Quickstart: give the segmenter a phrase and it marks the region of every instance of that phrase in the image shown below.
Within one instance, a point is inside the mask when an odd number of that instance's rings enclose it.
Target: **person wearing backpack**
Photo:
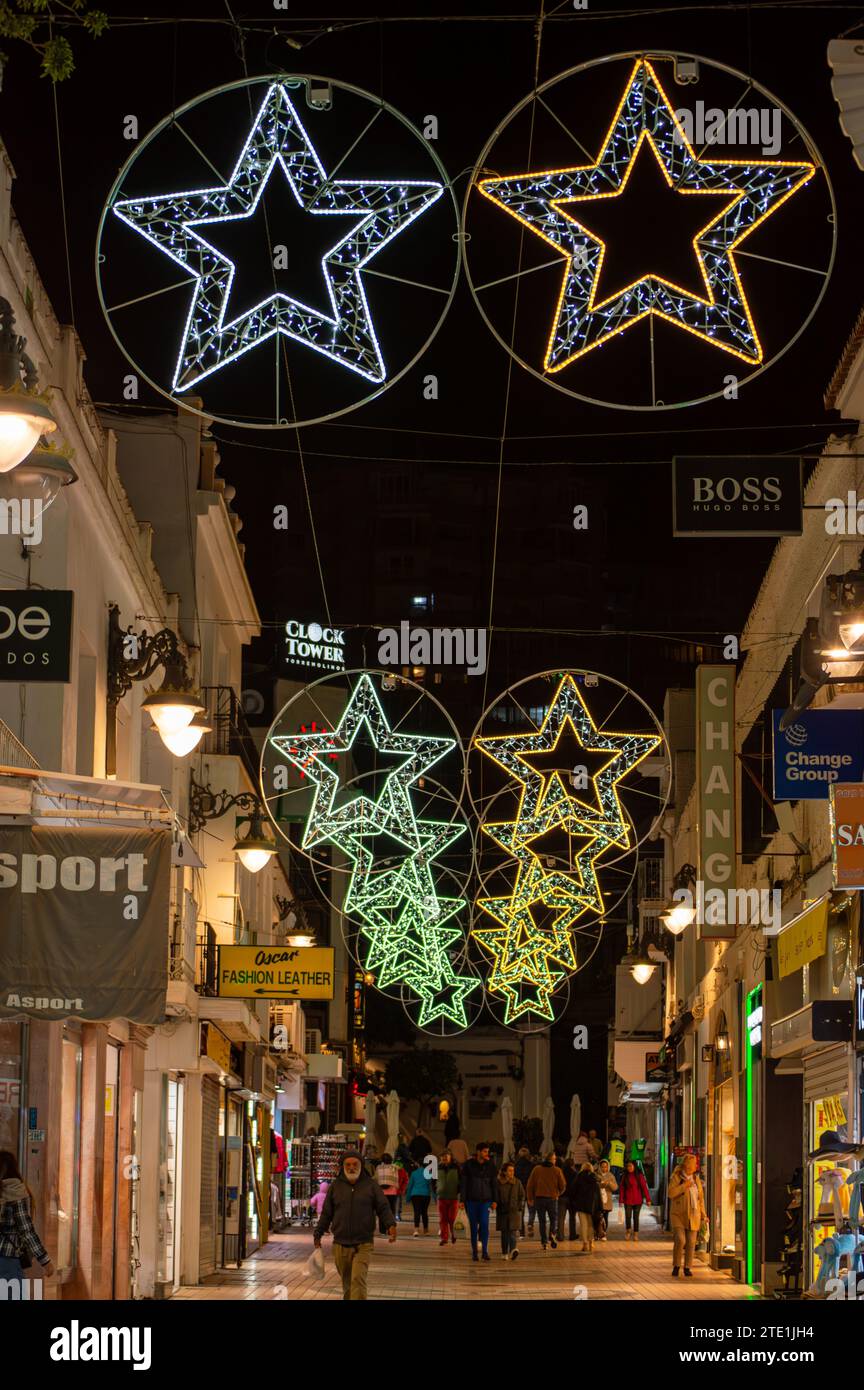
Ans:
[[[405,1194],[406,1199],[411,1201],[414,1212],[414,1238],[419,1237],[421,1222],[423,1227],[423,1235],[429,1234],[428,1213],[432,1190],[432,1185],[424,1167],[416,1167],[410,1175]]]
[[[445,1149],[439,1157],[437,1178],[436,1182],[440,1245],[445,1246],[450,1242],[456,1244],[455,1223],[459,1205],[460,1175],[458,1166],[454,1163],[449,1149]]]
[[[24,1269],[29,1268],[34,1258],[43,1268],[49,1278],[56,1270],[33,1225],[31,1215],[31,1195],[23,1180],[14,1153],[0,1149],[0,1279],[6,1281],[7,1290],[13,1281],[17,1282],[19,1297],[23,1295],[22,1278]]]

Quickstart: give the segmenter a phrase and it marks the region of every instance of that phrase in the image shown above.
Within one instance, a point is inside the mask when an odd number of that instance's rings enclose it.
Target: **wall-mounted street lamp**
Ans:
[[[861,663],[864,659],[864,551],[861,551],[857,569],[826,576],[820,602],[819,617],[807,620],[801,643],[799,685],[791,706],[784,713],[780,721],[781,730],[787,729],[812,702],[819,689],[826,684],[842,684],[859,678],[842,670],[843,663]]]
[[[32,359],[25,353],[26,340],[16,333],[14,312],[8,300],[0,296],[0,474],[16,468],[32,451],[41,436],[55,432],[57,425],[46,402],[37,395],[38,374]]]
[[[314,929],[310,927],[302,904],[297,899],[293,902],[287,898],[277,896],[275,900],[279,908],[279,922],[285,924],[287,944],[296,947],[312,947],[317,943]]]
[[[203,786],[197,782],[193,774],[190,779],[189,808],[189,834],[196,834],[208,821],[218,819],[235,808],[249,811],[249,815],[240,818],[241,822],[249,821],[249,831],[245,836],[237,838],[232,848],[241,863],[250,873],[258,873],[276,852],[276,845],[266,832],[267,817],[259,797],[255,793],[244,792],[233,795],[225,790],[214,792],[209,785]]]
[[[177,635],[167,627],[152,635],[145,632],[133,633],[131,627],[125,631],[120,628],[119,607],[113,604],[109,608],[108,667],[108,723],[106,739],[106,772],[109,777],[116,775],[116,711],[118,703],[136,681],[148,679],[159,665],[165,668],[162,686],[143,702],[142,708],[147,710],[163,742],[175,756],[184,756],[193,750],[210,727],[204,720],[205,708],[199,693],[193,691],[186,660],[181,651]]]
[[[677,936],[685,930],[695,919],[697,909],[691,898],[691,905],[675,897],[675,891],[682,892],[696,885],[696,868],[690,864],[685,864],[675,875],[673,881],[673,892],[668,906],[661,914],[661,919],[668,931]]]

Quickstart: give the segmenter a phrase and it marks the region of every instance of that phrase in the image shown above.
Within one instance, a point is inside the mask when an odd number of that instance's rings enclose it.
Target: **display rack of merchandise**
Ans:
[[[286,1218],[289,1224],[311,1224],[311,1210],[309,1204],[312,1193],[312,1144],[310,1140],[292,1139],[288,1147],[288,1174],[286,1208]]]
[[[324,1135],[312,1140],[312,1179],[315,1192],[321,1182],[331,1182],[338,1174],[341,1164],[343,1154],[347,1146],[347,1138],[344,1134]]]

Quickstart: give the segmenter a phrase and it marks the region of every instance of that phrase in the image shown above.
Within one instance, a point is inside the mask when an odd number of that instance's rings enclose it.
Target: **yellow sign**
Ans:
[[[834,1095],[823,1098],[822,1103],[824,1107],[827,1127],[837,1130],[841,1129],[846,1123],[847,1118],[839,1095]]]
[[[230,1041],[213,1026],[209,1024],[206,1027],[206,1055],[217,1063],[224,1072],[230,1072],[231,1050]]]
[[[825,953],[827,938],[828,904],[826,899],[801,915],[795,922],[781,932],[778,938],[779,974],[782,979]]]
[[[273,946],[220,946],[217,991],[219,997],[254,998],[277,1000],[306,999],[329,1000],[334,997],[334,952],[332,948]]]

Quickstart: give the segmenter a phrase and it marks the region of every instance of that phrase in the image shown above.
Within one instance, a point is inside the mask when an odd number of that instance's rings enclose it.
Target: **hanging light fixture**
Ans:
[[[685,864],[676,874],[673,881],[673,892],[667,907],[660,915],[666,929],[674,936],[680,935],[695,920],[697,909],[689,892],[691,884],[695,886],[696,880],[696,870],[693,865]],[[690,895],[690,902],[686,902],[685,894]]]
[[[0,296],[0,474],[12,470],[32,453],[40,437],[56,430],[57,424],[46,402],[37,395],[38,374],[32,359],[25,353],[26,340],[16,333],[14,312],[8,300]]]
[[[62,451],[46,446],[39,446],[13,469],[0,473],[0,498],[9,501],[39,503],[43,513],[50,507],[63,488],[77,482],[78,476],[70,460]]]
[[[232,847],[240,862],[249,872],[258,873],[277,851],[277,846],[266,832],[267,816],[257,795],[251,792],[243,792],[232,795],[227,789],[215,793],[210,785],[202,786],[192,774],[190,778],[189,803],[189,834],[195,834],[209,821],[220,818],[233,808],[240,808],[248,811],[249,830],[246,835],[237,837]]]
[[[257,873],[265,866],[276,852],[276,845],[266,833],[260,817],[254,814],[250,819],[250,827],[247,835],[234,841],[233,849],[243,866],[251,873]]]
[[[212,726],[203,712],[196,713],[185,727],[166,732],[161,729],[157,729],[165,745],[174,756],[180,757],[186,756],[196,748],[205,734],[212,732]]]
[[[658,962],[649,957],[646,946],[642,945],[630,964],[630,974],[638,984],[643,985],[649,981],[658,967]]]

